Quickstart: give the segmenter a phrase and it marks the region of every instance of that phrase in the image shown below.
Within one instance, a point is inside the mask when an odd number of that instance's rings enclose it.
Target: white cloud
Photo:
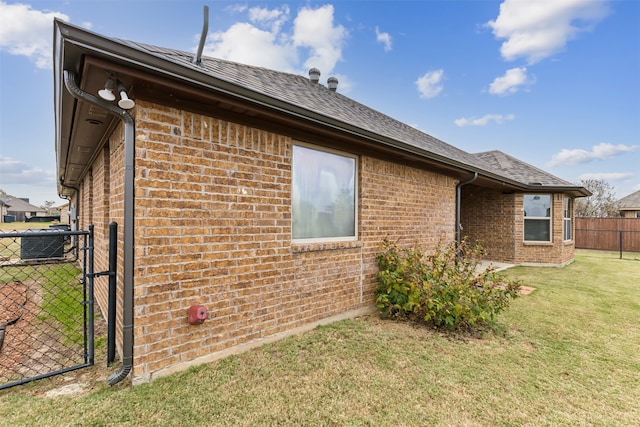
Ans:
[[[585,163],[595,160],[601,160],[613,157],[626,152],[632,152],[639,148],[639,145],[628,146],[623,144],[615,145],[608,143],[600,143],[600,144],[593,146],[591,151],[587,151],[582,149],[562,149],[560,152],[553,155],[551,161],[547,163],[547,166],[552,167],[559,165],[566,165]]]
[[[52,69],[52,41],[53,21],[55,17],[68,21],[70,17],[59,12],[45,12],[32,9],[30,5],[17,3],[12,5],[0,1],[0,50],[8,52],[9,54],[25,56],[34,62],[39,69]]]
[[[585,173],[578,176],[579,180],[588,180],[590,179],[597,180],[614,181],[625,180],[633,177],[634,173],[628,173],[620,172],[608,173],[605,172],[601,173]]]
[[[278,42],[277,35],[269,31],[262,30],[248,23],[236,23],[224,32],[218,32],[211,34],[204,50],[205,55],[211,56],[256,66],[260,66],[278,70],[290,72],[294,70],[297,60],[296,48],[290,43]]]
[[[250,21],[270,27],[272,32],[277,34],[280,30],[281,26],[289,19],[289,9],[287,5],[285,5],[280,9],[274,9],[270,10],[265,8],[255,7],[249,9],[249,17]]]
[[[54,169],[46,170],[9,157],[0,157],[0,187],[9,192],[5,187],[13,185],[46,186],[53,186],[55,189],[56,182]]]
[[[233,5],[225,6],[224,10],[231,13],[240,13],[244,12],[248,9],[248,5],[238,4],[231,4]]]
[[[512,94],[518,92],[523,87],[533,84],[533,80],[528,77],[526,67],[519,67],[517,68],[513,68],[506,71],[504,76],[496,78],[489,86],[489,93],[493,95],[498,95],[502,96]]]
[[[422,76],[415,82],[418,87],[418,90],[420,94],[420,98],[424,98],[429,99],[437,96],[443,89],[441,82],[444,76],[444,72],[443,69],[437,69],[439,70],[430,71],[426,73]]]
[[[290,29],[285,29],[285,24],[290,20],[290,10],[286,5],[277,9],[253,8],[234,8],[234,12],[246,12],[250,22],[240,22],[233,25],[226,30],[211,34],[204,52],[207,55],[252,65],[290,72],[304,72],[310,68],[315,67],[321,70],[322,74],[328,76],[342,57],[342,46],[348,35],[345,27],[333,25],[333,7],[328,5],[315,9],[305,7],[299,10]],[[300,55],[307,58],[300,64]]]
[[[513,114],[504,115],[498,114],[488,114],[484,116],[479,118],[474,117],[468,118],[460,118],[455,120],[454,122],[457,126],[461,127],[468,126],[484,126],[491,122],[498,124],[502,124],[508,121],[515,119],[515,115]]]
[[[294,28],[292,38],[296,46],[304,47],[310,49],[310,55],[305,62],[304,65],[307,69],[313,67],[320,69],[324,73],[330,73],[334,68],[336,64],[342,57],[342,47],[344,42],[348,36],[347,30],[341,25],[333,26],[333,16],[334,10],[332,5],[326,5],[315,9],[306,6],[300,10],[294,22]]]
[[[385,32],[380,32],[378,27],[376,25],[375,29],[377,42],[382,43],[384,46],[384,51],[387,52],[391,50],[392,48],[392,40],[390,34]]]
[[[568,41],[577,37],[580,33],[589,31],[608,14],[607,0],[505,0],[500,6],[500,13],[495,20],[487,22],[486,26],[491,28],[495,37],[499,39],[505,39],[500,49],[502,57],[508,61],[523,57],[531,64],[535,63],[563,50]]]

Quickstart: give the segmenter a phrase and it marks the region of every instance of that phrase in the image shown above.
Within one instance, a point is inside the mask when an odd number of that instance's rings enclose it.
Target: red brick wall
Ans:
[[[515,255],[515,248],[516,244],[514,235],[516,226],[514,219],[516,213],[515,194],[504,193],[496,190],[483,188],[473,185],[462,186],[461,211],[462,236],[466,237],[469,244],[480,243],[485,249],[485,258],[494,261],[513,262]]]
[[[439,241],[454,239],[456,180],[429,171],[419,170],[364,156],[359,157],[358,220],[359,237],[357,241],[294,245],[291,240],[291,148],[294,141],[289,137],[138,100],[136,110],[135,247],[134,383],[144,381],[214,353],[373,304],[376,272],[375,256],[383,239],[398,240],[402,246],[417,243],[432,249]],[[122,125],[110,137],[108,151],[93,165],[92,178],[93,197],[92,214],[102,231],[96,234],[101,248],[100,263],[106,263],[106,223],[119,221],[119,289],[122,283],[122,232],[124,176]],[[211,316],[203,325],[188,325],[187,309],[194,304],[205,304]],[[97,294],[102,309],[106,310],[106,288],[102,283]],[[119,292],[118,331],[120,343],[121,299]],[[88,207],[88,195],[81,200]]]
[[[461,221],[464,228],[463,235],[468,237],[470,242],[478,241],[486,248],[485,259],[510,263],[563,265],[574,260],[574,240],[563,242],[563,194],[557,193],[552,195],[552,241],[548,243],[532,242],[524,242],[523,193],[505,193],[501,191],[481,188],[473,185],[467,185],[462,190]],[[574,220],[571,225],[575,229]]]
[[[110,159],[109,150],[108,146],[103,148],[95,160],[92,166],[91,173],[93,178],[92,182],[93,206],[92,221],[94,225],[94,236],[95,240],[94,249],[94,271],[99,272],[108,270],[108,228],[111,221],[110,214]],[[102,312],[106,313],[107,308],[108,282],[107,275],[94,279],[94,289],[97,296],[96,301],[99,305]]]
[[[363,244],[363,280],[369,285],[365,290],[364,299],[370,303],[374,301],[375,279],[377,268],[375,257],[384,238],[406,247],[416,244],[427,250],[435,248],[439,242],[447,242],[455,239],[455,188],[458,181],[442,175],[368,157],[362,157],[360,175],[360,238]]]
[[[122,318],[123,249],[122,244],[123,238],[124,162],[123,127],[120,123],[94,161],[89,173],[80,186],[80,200],[78,204],[79,220],[79,229],[87,231],[89,224],[94,224],[94,271],[99,272],[108,270],[109,223],[118,222],[118,236],[117,240],[118,254],[118,264],[117,321],[117,343],[121,342],[122,332],[121,328]],[[96,307],[106,318],[108,306],[108,279],[106,275],[95,279],[94,286]]]

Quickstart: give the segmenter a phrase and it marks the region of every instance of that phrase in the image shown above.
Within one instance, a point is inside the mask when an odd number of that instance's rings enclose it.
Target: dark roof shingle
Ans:
[[[501,174],[513,180],[529,185],[536,185],[556,187],[575,187],[576,185],[555,176],[518,159],[502,152],[497,150],[474,154],[498,174]]]
[[[320,120],[328,126],[336,126],[346,131],[355,132],[384,144],[389,144],[398,149],[411,151],[428,158],[471,172],[476,172],[490,179],[508,182],[519,187],[529,187],[532,181],[543,186],[561,187],[582,193],[586,191],[581,187],[563,180],[512,157],[499,152],[491,152],[475,155],[462,150],[343,95],[311,81],[304,76],[203,56],[200,64],[194,64],[192,53],[135,42],[117,39],[101,39],[101,43],[115,43],[111,49],[119,55],[123,52],[120,48],[131,49],[125,53],[129,60],[144,62],[158,60],[153,66],[157,69],[171,68],[174,76],[182,78],[198,77],[199,81],[205,83],[211,77],[211,87],[224,86],[235,93],[241,93],[253,100],[290,111],[299,112],[307,117]],[[89,37],[91,33],[76,27],[80,37]],[[73,27],[57,21],[58,26]]]
[[[640,210],[640,190],[621,198],[618,202],[618,205],[621,210]]]
[[[333,92],[323,85],[313,83],[304,76],[203,56],[201,66],[192,63],[193,55],[187,52],[159,47],[128,41],[119,40],[119,42],[154,55],[160,56],[183,66],[197,69],[211,76],[262,94],[342,122],[415,147],[478,169],[486,170],[486,165],[470,154],[462,150],[360,103],[337,92]]]

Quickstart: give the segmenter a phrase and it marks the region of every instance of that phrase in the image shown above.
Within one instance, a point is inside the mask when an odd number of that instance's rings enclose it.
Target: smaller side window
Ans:
[[[573,199],[565,197],[563,200],[563,238],[566,242],[572,240],[572,228],[573,206]]]

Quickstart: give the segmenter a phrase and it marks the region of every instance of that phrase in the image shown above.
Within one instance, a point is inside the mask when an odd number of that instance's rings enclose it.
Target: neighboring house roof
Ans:
[[[618,200],[618,205],[619,209],[623,211],[632,210],[640,210],[640,190],[639,190]]]
[[[45,212],[44,210],[22,199],[11,196],[7,196],[4,200],[4,204],[7,206],[7,210],[13,212]]]
[[[582,187],[563,180],[507,155],[508,162],[528,172],[524,176],[514,168],[505,168],[495,157],[470,154],[317,83],[311,83],[309,79],[303,76],[203,56],[200,66],[194,62],[192,53],[123,40],[107,38],[56,19],[54,35],[54,66],[58,169],[61,180],[73,186],[79,179],[92,155],[85,147],[86,157],[82,159],[78,157],[82,151],[68,149],[75,137],[77,145],[86,145],[87,141],[101,139],[96,133],[100,129],[102,118],[88,116],[87,108],[77,111],[75,100],[64,92],[63,70],[82,71],[87,75],[81,75],[83,90],[93,93],[104,84],[106,70],[115,68],[120,79],[126,79],[126,73],[131,74],[130,83],[138,93],[153,97],[162,96],[156,83],[142,80],[152,77],[161,79],[161,84],[174,85],[176,81],[198,89],[179,92],[175,87],[172,102],[179,107],[188,103],[206,105],[205,92],[217,97],[214,106],[225,106],[238,114],[246,111],[245,118],[261,116],[264,121],[278,115],[301,126],[327,129],[327,132],[337,132],[354,143],[362,143],[364,147],[409,163],[424,162],[436,163],[446,170],[455,170],[458,176],[467,177],[473,172],[479,175],[478,183],[527,191],[540,190],[540,183],[557,191],[566,191],[578,196],[589,196],[589,192]],[[531,185],[531,173],[537,177]],[[106,123],[102,129],[105,133],[109,127]],[[87,126],[84,135],[81,126]]]

